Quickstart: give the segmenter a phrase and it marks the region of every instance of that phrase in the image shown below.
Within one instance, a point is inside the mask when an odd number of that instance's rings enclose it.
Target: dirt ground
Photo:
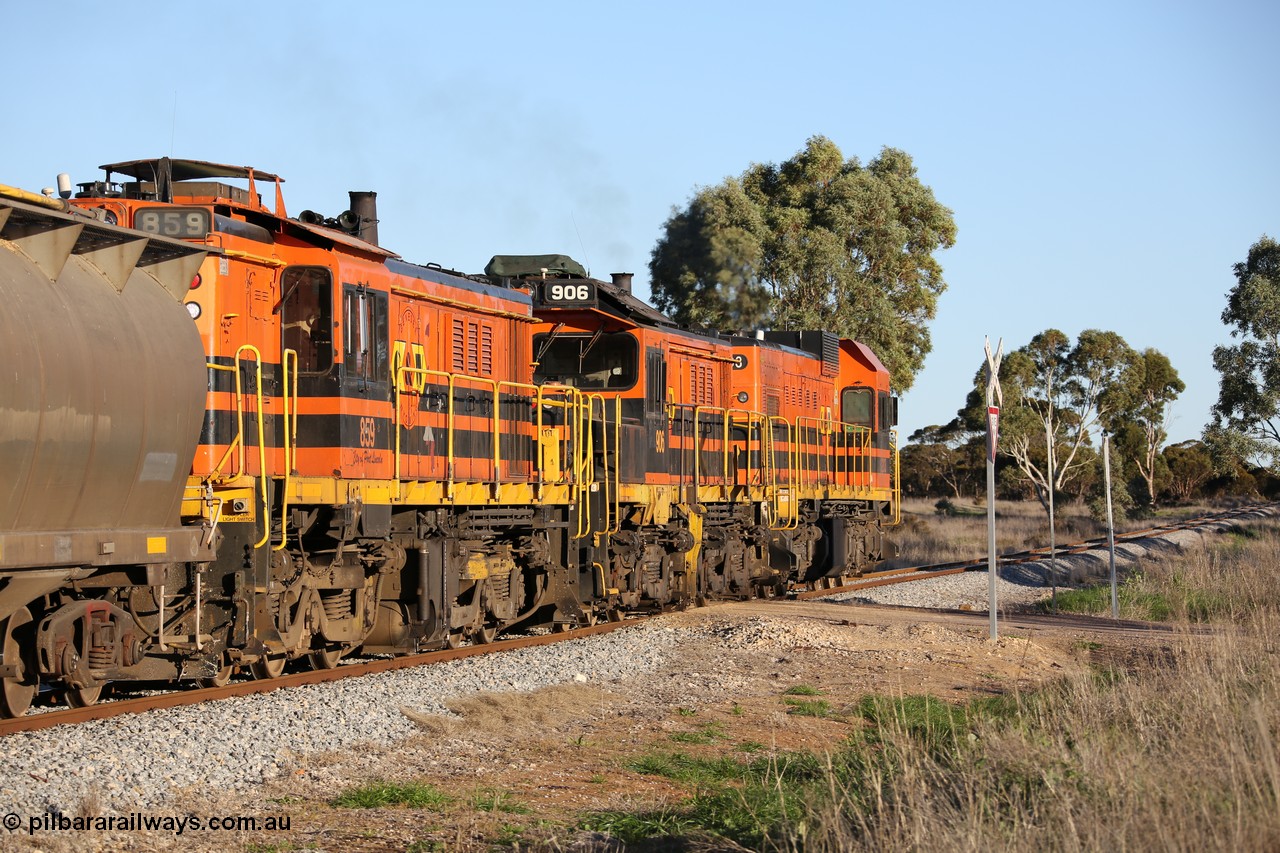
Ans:
[[[656,752],[748,756],[777,751],[835,749],[858,717],[845,714],[866,694],[927,694],[956,700],[1042,684],[1102,656],[1112,662],[1160,643],[1161,633],[1127,629],[1080,617],[1058,624],[1042,618],[1005,619],[999,640],[991,642],[986,613],[938,612],[819,602],[762,601],[711,607],[663,617],[675,625],[703,623],[713,629],[712,639],[690,644],[677,663],[659,672],[608,683],[574,683],[533,693],[479,694],[454,704],[455,719],[401,709],[421,726],[421,734],[395,747],[299,758],[278,779],[250,792],[189,792],[170,813],[289,818],[288,832],[82,835],[75,848],[162,850],[188,849],[274,851],[309,849],[354,851],[490,849],[515,842],[550,849],[602,849],[572,832],[579,815],[601,809],[637,809],[677,803],[691,792],[677,782],[628,770],[627,761]],[[342,808],[331,803],[338,792],[372,782],[425,783],[449,796],[435,807]],[[793,714],[784,691],[802,685],[820,693],[832,711],[825,718]],[[40,849],[58,850],[56,839],[46,835]]]

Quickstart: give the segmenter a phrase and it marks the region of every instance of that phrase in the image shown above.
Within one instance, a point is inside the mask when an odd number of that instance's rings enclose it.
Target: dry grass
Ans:
[[[1038,693],[941,712],[901,698],[886,700],[889,711],[869,715],[866,734],[816,788],[822,801],[773,837],[780,848],[799,850],[1271,850],[1280,849],[1280,665],[1276,640],[1280,626],[1280,587],[1274,580],[1280,564],[1280,528],[1273,524],[1253,528],[1250,536],[1234,536],[1160,566],[1147,566],[1131,582],[1143,595],[1164,597],[1181,630],[1157,659],[1112,662]],[[1220,629],[1208,635],[1192,629],[1208,621]]]
[[[985,505],[952,503],[950,513],[940,513],[935,506],[936,501],[906,499],[903,503],[903,520],[900,526],[891,530],[890,538],[898,547],[900,556],[889,562],[886,567],[929,564],[986,557],[987,551],[987,510]],[[997,550],[1001,554],[1049,545],[1048,516],[1038,502],[1018,502],[998,501],[996,505]],[[1091,518],[1087,507],[1080,502],[1055,507],[1056,543],[1061,544],[1072,543],[1107,535],[1105,525]],[[1117,522],[1117,532],[1135,530],[1178,519],[1202,515],[1214,510],[1205,506],[1189,506],[1163,511],[1158,516]]]

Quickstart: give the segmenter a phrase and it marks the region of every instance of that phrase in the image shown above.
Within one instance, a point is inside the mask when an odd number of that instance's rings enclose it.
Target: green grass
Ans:
[[[523,827],[508,824],[504,824],[500,828],[496,837],[492,839],[493,843],[503,848],[520,850],[524,841],[523,832]]]
[[[477,810],[491,812],[501,812],[511,814],[531,814],[531,809],[514,798],[509,793],[492,789],[486,789],[476,793],[472,799],[472,804]]]
[[[411,843],[406,849],[406,853],[440,853],[447,849],[443,842],[431,840],[421,840]]]
[[[672,741],[697,745],[704,745],[728,738],[723,723],[713,721],[699,725],[696,730],[692,731],[674,733],[669,736]]]
[[[828,754],[801,751],[758,756],[744,762],[729,756],[699,757],[680,752],[652,752],[628,764],[629,769],[686,783],[693,791],[683,802],[638,812],[604,811],[588,815],[580,824],[581,829],[608,833],[625,844],[640,844],[671,836],[721,838],[752,850],[776,846],[781,832],[800,823],[806,810],[829,799],[835,791],[856,809],[875,802],[881,791],[874,780],[894,781],[902,765],[901,747],[892,745],[893,739],[904,736],[911,749],[940,755],[945,766],[962,767],[971,748],[970,727],[975,719],[1020,720],[1019,702],[1001,697],[973,701],[967,705],[952,705],[930,697],[867,697],[855,711],[866,728]],[[831,713],[825,701],[790,697],[784,700],[793,708],[816,705]],[[763,743],[743,742],[736,750],[749,753],[765,750]],[[1009,786],[1023,791],[1027,779],[1010,777]]]
[[[1168,621],[1175,611],[1169,599],[1163,593],[1141,589],[1140,576],[1134,574],[1117,588],[1117,598],[1121,617],[1149,621]],[[1098,615],[1109,615],[1111,611],[1111,593],[1109,584],[1099,584],[1076,589],[1059,590],[1057,594],[1057,607],[1059,611]],[[1043,612],[1051,612],[1053,605],[1050,599],[1045,599],[1036,605]]]
[[[627,768],[645,775],[654,775],[699,785],[719,784],[727,781],[740,779],[747,769],[741,763],[727,756],[709,758],[695,757],[682,752],[653,752],[627,763]]]
[[[783,700],[788,707],[787,713],[796,716],[807,716],[819,718],[825,718],[831,716],[832,710],[829,703],[825,700],[805,700],[789,698]]]
[[[1168,576],[1158,588],[1139,572],[1128,577],[1117,587],[1117,601],[1121,618],[1161,622],[1170,621],[1183,615],[1193,622],[1202,622],[1231,617],[1233,610],[1231,598],[1226,593],[1189,583],[1186,578],[1175,572]],[[1111,611],[1111,595],[1109,582],[1086,587],[1059,591],[1056,598],[1059,611],[1101,615],[1109,615]],[[1047,612],[1053,607],[1047,598],[1038,604],[1040,610]]]
[[[682,835],[698,828],[698,823],[686,809],[680,808],[664,807],[659,809],[641,812],[605,811],[589,814],[580,821],[579,828],[589,831],[605,833],[627,844],[636,844],[649,840]]]
[[[432,786],[416,782],[402,783],[377,782],[358,787],[347,789],[330,802],[333,806],[344,808],[358,808],[367,809],[401,805],[413,808],[425,808],[438,807],[452,802],[450,797]]]
[[[794,696],[818,696],[822,695],[822,691],[812,686],[802,684],[791,687],[784,691],[783,695]]]
[[[588,814],[579,824],[580,829],[607,833],[625,844],[661,844],[660,839],[675,836],[706,836],[729,839],[750,849],[760,849],[774,827],[799,819],[803,807],[802,800],[793,798],[786,788],[771,781],[778,779],[773,762],[761,760],[748,767],[730,759],[693,759],[681,753],[649,757],[645,766],[663,769],[661,775],[695,784],[694,794],[681,803],[638,812],[604,811]]]

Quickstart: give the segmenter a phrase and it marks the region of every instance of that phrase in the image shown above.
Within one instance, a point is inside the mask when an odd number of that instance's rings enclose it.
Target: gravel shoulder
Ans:
[[[759,601],[718,605],[666,616],[602,636],[293,690],[86,724],[73,732],[57,730],[8,736],[0,763],[0,797],[23,826],[4,840],[8,849],[73,850],[289,850],[484,849],[496,839],[520,838],[566,849],[572,842],[565,830],[582,811],[652,805],[681,800],[687,793],[672,781],[628,770],[627,760],[657,751],[757,754],[838,744],[850,731],[850,711],[865,693],[926,694],[957,699],[1035,686],[1087,666],[1092,654],[1134,654],[1168,639],[1163,634],[1118,628],[1105,620],[1058,625],[1017,621],[1017,612],[1048,593],[1039,569],[1017,568],[1002,576],[999,597],[1008,618],[998,641],[988,639],[986,573],[970,573],[807,602]],[[93,819],[126,815],[288,818],[289,831],[140,831],[26,832],[28,817],[47,814]],[[372,782],[426,782],[448,795],[447,803],[429,808],[349,809],[330,804],[337,792]],[[783,693],[799,685],[815,688],[832,711],[825,718],[790,714]],[[1123,557],[1131,562],[1168,546],[1158,545]],[[1198,532],[1173,545],[1198,547]]]

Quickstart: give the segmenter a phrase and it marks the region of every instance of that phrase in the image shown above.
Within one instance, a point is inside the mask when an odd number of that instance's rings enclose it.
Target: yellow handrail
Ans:
[[[893,481],[892,485],[893,515],[893,525],[901,524],[901,491],[900,468],[900,458],[898,444],[898,435],[897,430],[890,430],[890,442],[893,461]]]
[[[220,471],[223,465],[232,457],[232,453],[236,450],[240,443],[241,435],[238,433],[228,444],[227,449],[211,471],[209,475],[211,479],[216,479],[221,477]],[[212,370],[218,370],[226,372],[238,372],[236,367],[207,362],[206,367]],[[233,478],[239,476],[243,471],[237,471],[229,476]]]
[[[281,506],[281,542],[271,550],[283,550],[287,542],[288,499],[292,472],[296,469],[296,443],[298,384],[297,350],[286,348],[282,353],[283,419],[284,477]],[[290,385],[290,360],[293,364],[292,389]]]
[[[501,394],[504,389],[532,391],[537,412],[535,446],[542,434],[544,405],[558,406],[572,413],[565,418],[570,430],[571,454],[569,469],[570,482],[577,482],[584,463],[576,441],[580,426],[575,415],[581,408],[581,392],[569,386],[550,386],[550,392],[558,394],[562,393],[571,399],[564,401],[546,398],[547,386],[493,379],[411,366],[406,364],[397,366],[396,372],[394,477],[398,483],[402,478],[401,460],[403,451],[400,433],[405,397],[417,396],[408,393],[406,380],[408,376],[435,377],[443,379],[447,387],[448,403],[446,411],[446,495],[452,497],[456,476],[455,441],[456,421],[455,392],[462,382],[477,383],[488,387],[493,399],[493,410],[491,419],[493,476],[491,482],[495,487],[501,482]],[[542,461],[535,452],[534,471],[540,484],[544,476]]]
[[[614,436],[615,440],[614,457],[614,464],[615,468],[614,475],[615,482],[614,495],[614,523],[612,527],[604,532],[611,534],[618,533],[621,528],[621,514],[620,473],[618,469],[622,457],[621,449],[622,395],[614,395],[615,407],[615,425]]]
[[[235,366],[238,435],[243,436],[243,392],[241,376],[241,354],[246,351],[251,352],[255,360],[255,396],[257,403],[257,432],[259,456],[259,478],[262,485],[264,531],[262,538],[254,544],[255,549],[263,546],[270,538],[270,519],[265,440],[263,420],[264,414],[264,400],[262,390],[262,357],[260,352],[254,345],[244,344],[237,349],[234,356]],[[244,472],[244,443],[240,440],[239,461],[240,473]]]
[[[748,418],[747,451],[749,457],[750,445],[750,422],[752,417],[759,414],[748,410],[710,406],[695,406],[693,422],[694,466],[693,482],[696,490],[702,484],[701,463],[702,454],[700,424],[700,418],[705,413],[722,415],[721,436],[722,446],[721,451],[722,465],[720,476],[722,488],[727,489],[731,484],[729,476],[729,461],[731,449],[730,429],[731,425],[739,415],[744,415]]]
[[[620,531],[621,498],[619,489],[620,477],[617,467],[621,454],[621,395],[614,395],[613,446],[613,465],[611,470],[608,453],[609,447],[609,421],[607,400],[603,394],[597,393],[585,396],[587,403],[588,426],[594,414],[596,401],[600,403],[600,414],[603,463],[603,479],[605,515],[601,529],[595,532],[601,534],[612,534]],[[589,436],[588,440],[594,452],[594,439]],[[594,483],[594,466],[592,466],[590,481]],[[610,496],[610,478],[612,469],[612,500]]]
[[[732,451],[730,435],[734,426],[739,422],[739,416],[744,416],[746,434],[746,438],[742,445],[742,449],[746,454],[746,466],[742,474],[742,484],[749,488],[751,484],[751,432],[755,427],[755,421],[764,416],[761,412],[744,409],[730,409],[724,423],[724,478],[728,483],[728,463]],[[763,447],[764,435],[762,431],[760,438],[762,445],[760,452],[764,452]],[[763,458],[759,464],[765,464]],[[733,484],[737,484],[736,475]]]
[[[575,461],[577,502],[580,509],[575,539],[583,539],[592,533],[592,520],[590,494],[592,485],[595,484],[593,460],[595,450],[593,429],[591,429],[592,399],[578,391],[575,396],[574,418],[576,427],[582,437],[576,448],[577,454]]]
[[[607,406],[604,396],[599,393],[583,394],[586,406],[585,413],[586,419],[585,426],[588,432],[587,444],[591,448],[584,464],[590,468],[589,480],[594,483],[595,472],[593,463],[594,451],[594,436],[591,430],[591,424],[594,418],[596,402],[600,404],[600,416],[602,449],[604,458],[602,487],[605,491],[603,500],[604,516],[602,527],[600,531],[592,531],[590,521],[589,497],[584,503],[585,512],[579,517],[579,539],[592,532],[601,533],[611,532],[611,508],[609,496],[610,478],[608,460],[608,429]],[[587,468],[583,467],[584,483],[587,479]],[[587,489],[583,494],[590,495],[588,484]],[[585,530],[582,516],[586,516]]]
[[[405,376],[414,375],[443,377],[446,383],[448,399],[446,421],[446,497],[453,497],[453,455],[454,441],[453,404],[454,374],[427,368],[418,368],[403,364],[398,367],[394,387],[396,400],[395,405],[395,421],[392,426],[395,434],[395,454],[393,470],[396,482],[401,481],[401,467],[402,445],[400,435],[400,425],[403,420],[403,400],[408,394],[400,390],[404,385]]]
[[[783,519],[781,488],[777,482],[777,476],[775,456],[776,451],[773,446],[775,428],[779,422],[784,430],[787,442],[787,460],[792,476],[788,483],[788,512],[780,526],[775,526],[772,519],[770,529],[779,531],[797,529],[799,525],[799,509],[798,494],[799,486],[797,479],[799,467],[798,429],[783,416],[769,416],[769,442],[768,463],[771,474],[768,479],[773,483],[772,498],[775,519]]]

